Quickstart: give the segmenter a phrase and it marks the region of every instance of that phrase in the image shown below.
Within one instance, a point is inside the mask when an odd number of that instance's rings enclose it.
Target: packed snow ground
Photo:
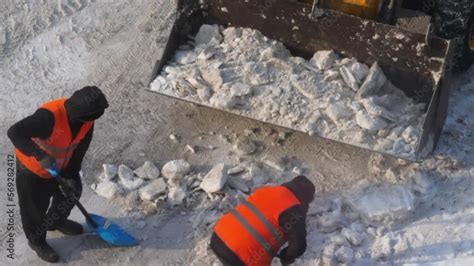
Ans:
[[[216,25],[204,24],[200,29],[191,44],[182,45],[169,63],[151,85],[151,90],[170,96],[229,111],[241,115],[299,131],[332,139],[405,158],[414,158],[419,137],[425,118],[424,109],[426,104],[417,104],[389,81],[376,62],[371,67],[359,62],[354,58],[341,58],[333,51],[317,51],[309,61],[302,58],[292,56],[282,43],[269,39],[257,30],[231,27],[224,29]]]
[[[275,183],[296,174],[293,170],[298,167],[316,183],[318,195],[308,219],[308,251],[298,264],[307,265],[330,260],[350,260],[352,252],[355,263],[470,265],[474,262],[474,184],[474,137],[472,133],[474,122],[474,68],[454,80],[447,123],[435,156],[420,165],[412,164],[351,147],[297,133],[289,134],[284,130],[219,112],[174,101],[147,91],[151,70],[163,49],[163,40],[171,26],[167,18],[173,18],[174,1],[119,1],[6,1],[0,15],[6,18],[0,26],[0,81],[2,85],[1,104],[1,154],[3,159],[13,150],[5,134],[8,126],[33,111],[44,101],[69,95],[76,89],[89,84],[99,85],[110,99],[111,107],[97,125],[96,133],[83,167],[84,177],[83,204],[91,211],[111,218],[140,239],[140,246],[132,248],[110,248],[91,234],[75,237],[66,237],[54,232],[48,234],[48,239],[61,255],[64,263],[79,265],[115,264],[122,265],[208,265],[216,260],[205,244],[214,220],[239,199],[230,192],[222,206],[213,206],[212,202],[221,198],[209,199],[206,192],[198,205],[163,206],[157,214],[144,214],[139,207],[134,213],[118,200],[107,201],[93,192],[89,186],[99,183],[103,163],[128,166],[135,170],[149,160],[160,169],[169,161],[183,159],[189,162],[193,172],[206,174],[218,164],[250,166],[261,165]],[[16,208],[15,224],[18,232],[15,238],[15,260],[7,259],[6,241],[7,215],[1,215],[2,244],[1,255],[5,264],[43,264],[28,247],[21,232],[18,208]],[[6,212],[6,183],[0,187],[2,212]],[[239,140],[245,136],[255,143],[258,149],[248,156],[248,142]],[[364,208],[373,196],[382,202],[370,209]],[[285,167],[281,176],[281,160],[296,167]],[[72,219],[85,221],[75,209]],[[392,194],[401,196],[386,198],[387,187]],[[7,172],[5,158],[1,170]]]

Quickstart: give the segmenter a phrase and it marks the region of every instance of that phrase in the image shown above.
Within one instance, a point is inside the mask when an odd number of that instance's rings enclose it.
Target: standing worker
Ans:
[[[298,176],[291,181],[280,186],[271,186],[258,189],[242,203],[225,215],[217,222],[210,243],[211,248],[224,265],[270,265],[273,257],[279,257],[283,264],[291,264],[306,251],[306,216],[309,204],[314,199],[315,187],[305,176]],[[279,253],[277,252],[288,242],[288,246]]]
[[[109,106],[105,96],[98,87],[85,87],[77,91],[68,99],[58,99],[44,104],[32,115],[14,124],[8,131],[8,136],[16,148],[17,164],[17,173],[16,180],[21,218],[24,232],[28,241],[28,245],[36,252],[39,257],[48,262],[57,262],[60,258],[55,251],[46,241],[46,231],[57,230],[67,235],[78,235],[83,233],[82,225],[67,218],[75,204],[74,200],[67,196],[66,190],[75,194],[78,199],[83,191],[79,173],[84,156],[87,151],[93,135],[94,121],[103,115],[105,110]],[[58,183],[48,171],[56,168],[65,179],[68,187],[60,187]]]

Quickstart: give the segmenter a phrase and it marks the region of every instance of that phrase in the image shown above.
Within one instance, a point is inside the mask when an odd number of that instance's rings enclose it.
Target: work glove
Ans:
[[[70,196],[71,195],[75,194],[75,184],[76,186],[75,180],[62,178],[59,174],[60,170],[57,168],[55,159],[49,156],[47,156],[41,160],[40,161],[41,165],[54,177],[59,184],[59,188],[61,192],[66,198]],[[47,158],[49,157],[50,159]]]
[[[72,179],[68,179],[62,178],[60,182],[59,188],[61,192],[66,198],[70,197],[70,195],[76,194],[75,191],[76,182]],[[60,176],[59,178],[61,178]]]
[[[49,172],[51,170],[55,171],[57,168],[57,164],[56,159],[48,155],[43,156],[39,161],[40,165]]]

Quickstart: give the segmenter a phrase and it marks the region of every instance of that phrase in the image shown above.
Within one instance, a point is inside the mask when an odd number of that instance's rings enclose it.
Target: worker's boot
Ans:
[[[51,263],[55,263],[59,261],[59,256],[51,246],[45,241],[38,244],[36,244],[30,241],[28,241],[28,246],[29,244],[30,248],[34,250],[40,258],[46,261]]]
[[[79,235],[83,233],[84,231],[82,225],[78,223],[71,220],[65,220],[64,222],[60,224],[49,228],[48,230],[50,231],[57,230],[66,235]]]

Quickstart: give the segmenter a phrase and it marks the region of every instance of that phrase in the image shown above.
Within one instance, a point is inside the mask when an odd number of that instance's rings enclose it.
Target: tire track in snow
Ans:
[[[92,3],[97,2],[94,0],[58,0],[56,5],[48,5],[47,0],[37,1],[15,1],[12,7],[7,5],[1,12],[2,17],[7,17],[7,14],[12,13],[4,23],[3,28],[0,32],[3,36],[0,39],[5,41],[0,42],[0,61],[6,57],[14,54],[14,51],[26,44],[30,40],[68,18],[76,14]],[[40,8],[42,12],[37,12]]]

